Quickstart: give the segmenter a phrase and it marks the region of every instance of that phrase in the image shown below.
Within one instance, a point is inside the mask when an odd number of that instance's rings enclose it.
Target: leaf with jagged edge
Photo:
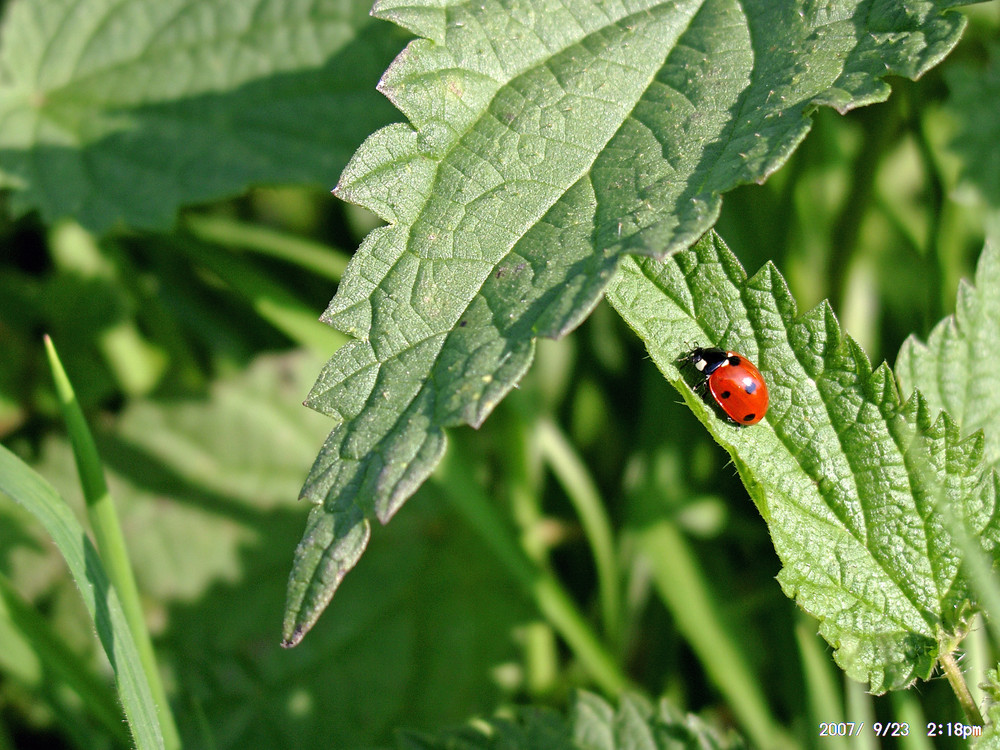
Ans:
[[[982,435],[961,440],[955,423],[944,414],[936,420],[919,393],[903,404],[890,371],[884,363],[874,370],[861,348],[843,333],[827,302],[800,316],[784,281],[770,262],[749,279],[733,255],[713,232],[695,246],[661,263],[651,258],[627,258],[608,291],[608,299],[644,341],[653,360],[729,455],[766,523],[783,568],[777,577],[787,595],[820,621],[820,632],[834,649],[834,658],[851,678],[870,683],[871,692],[881,693],[929,676],[939,653],[952,650],[965,633],[975,603],[961,565],[961,552],[946,530],[956,518],[995,556],[1000,533],[996,473],[984,469]],[[694,374],[681,370],[686,340],[740,351],[758,365],[770,390],[770,407],[763,421],[749,428],[730,424],[692,390]]]
[[[401,733],[397,739],[397,750],[576,750],[583,747],[592,750],[738,750],[747,746],[733,731],[725,735],[693,714],[684,714],[664,698],[655,705],[639,694],[627,693],[620,698],[617,708],[599,696],[580,690],[574,697],[568,716],[564,718],[550,709],[527,707],[517,709],[513,716],[479,721],[476,726],[470,726],[433,736],[408,732]]]
[[[945,410],[957,423],[964,436],[983,429],[987,464],[995,468],[1000,467],[1000,389],[997,378],[997,343],[1000,339],[1000,251],[994,241],[988,241],[981,255],[973,286],[963,280],[959,285],[955,314],[937,324],[924,344],[912,335],[901,347],[895,369],[904,393],[918,389],[933,411]]]
[[[387,71],[379,87],[413,124],[389,126],[371,135],[349,164],[336,191],[342,198],[368,207],[390,223],[368,235],[322,319],[357,339],[336,353],[309,394],[308,405],[338,420],[301,492],[315,505],[291,570],[284,628],[285,645],[295,645],[313,624],[368,541],[370,517],[385,523],[437,465],[445,448],[445,426],[479,425],[529,367],[536,336],[559,337],[575,327],[595,306],[625,252],[667,254],[689,246],[715,222],[723,192],[741,183],[764,179],[784,162],[810,128],[809,112],[821,105],[844,111],[888,97],[887,73],[915,77],[939,61],[956,44],[965,20],[934,2],[738,3],[727,0],[592,2],[425,0],[380,0],[373,12],[424,37],[411,43]]]

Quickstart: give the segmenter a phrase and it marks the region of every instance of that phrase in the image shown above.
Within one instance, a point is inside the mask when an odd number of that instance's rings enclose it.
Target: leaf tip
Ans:
[[[370,538],[370,525],[361,510],[355,506],[327,511],[322,505],[317,505],[310,512],[305,533],[295,552],[295,558],[289,579],[283,628],[283,646],[289,648],[297,644],[313,626],[329,603],[347,572],[356,565]]]

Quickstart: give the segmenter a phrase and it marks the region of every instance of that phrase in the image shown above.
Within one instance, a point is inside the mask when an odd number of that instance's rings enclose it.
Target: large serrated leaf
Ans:
[[[958,291],[955,314],[936,325],[925,344],[911,336],[900,350],[895,369],[906,394],[918,388],[933,411],[944,410],[958,423],[963,435],[983,429],[987,462],[995,468],[1000,466],[1000,390],[998,386],[996,346],[1000,338],[1000,249],[992,242],[987,242],[980,259],[974,285],[961,282]]]
[[[953,518],[964,523],[994,553],[999,529],[995,475],[983,472],[983,439],[960,440],[957,426],[944,415],[935,422],[919,394],[902,404],[891,373],[884,364],[874,370],[859,346],[842,333],[831,309],[825,303],[799,317],[783,279],[769,263],[750,279],[718,237],[710,234],[692,250],[663,262],[627,259],[608,293],[610,301],[642,338],[655,362],[730,455],[767,525],[784,568],[778,578],[787,594],[820,620],[820,632],[835,649],[836,662],[854,679],[868,682],[876,694],[928,677],[939,653],[952,648],[966,632],[973,594],[961,569],[962,554],[947,531]],[[685,353],[684,341],[712,344],[740,351],[758,364],[769,385],[772,404],[763,422],[749,429],[728,424],[694,392],[679,365]]]
[[[537,336],[561,336],[579,323],[597,303],[625,251],[664,255],[690,245],[715,222],[723,192],[741,183],[763,179],[781,165],[809,129],[808,112],[823,104],[846,110],[887,97],[886,73],[917,77],[957,43],[964,21],[929,2],[843,2],[830,4],[708,1],[603,3],[536,0],[514,3],[385,1],[374,12],[427,37],[411,43],[387,72],[379,86],[413,123],[388,127],[369,138],[345,170],[337,194],[377,212],[391,223],[367,237],[323,319],[357,339],[334,355],[309,396],[309,405],[341,421],[325,443],[301,494],[317,505],[293,565],[285,621],[285,643],[294,644],[311,627],[367,541],[369,517],[386,521],[435,467],[445,448],[444,427],[480,423],[526,371]]]
[[[15,210],[37,209],[50,221],[69,215],[95,232],[121,221],[134,227],[167,228],[179,206],[237,193],[254,183],[296,182],[322,184],[333,179],[364,136],[392,119],[391,106],[371,101],[370,88],[392,55],[393,29],[368,18],[368,0],[319,0],[312,2],[202,0],[194,4],[178,0],[23,0],[7,4],[0,57],[0,185],[16,187],[12,200]]]

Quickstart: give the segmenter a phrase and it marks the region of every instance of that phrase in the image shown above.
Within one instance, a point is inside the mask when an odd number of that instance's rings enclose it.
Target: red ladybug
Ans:
[[[741,354],[716,348],[703,348],[697,347],[687,357],[688,362],[705,377],[701,389],[706,385],[714,400],[732,421],[742,425],[751,425],[760,421],[766,413],[769,402],[767,386],[758,368]]]

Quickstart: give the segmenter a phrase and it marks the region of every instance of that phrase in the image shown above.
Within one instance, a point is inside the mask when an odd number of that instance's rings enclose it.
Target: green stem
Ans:
[[[507,449],[505,479],[508,486],[511,509],[514,520],[520,531],[520,543],[529,559],[538,566],[548,565],[549,543],[542,532],[544,517],[540,500],[542,493],[544,472],[538,442],[538,435],[534,429],[534,422],[525,409],[513,408],[503,412],[510,417],[510,426],[503,439]],[[512,394],[509,403],[515,403],[519,394]]]
[[[931,286],[931,293],[924,296],[924,300],[932,300],[933,308],[926,311],[927,317],[927,331],[945,314],[948,304],[945,298],[945,284],[950,285],[952,278],[948,272],[950,264],[948,258],[952,254],[943,252],[943,221],[947,206],[944,181],[933,147],[926,131],[925,118],[918,112],[912,116],[916,121],[911,129],[914,134],[927,177],[929,209],[927,213],[929,223],[926,240],[925,262],[933,263],[934,267],[928,275],[928,282]]]
[[[898,131],[899,120],[896,107],[890,106],[868,119],[875,123],[866,134],[860,151],[851,171],[852,179],[844,205],[832,228],[830,253],[827,268],[829,296],[837,310],[842,310],[847,279],[857,251],[862,224],[872,200],[879,164],[888,150],[888,144]]]
[[[543,467],[533,422],[524,415],[520,409],[504,410],[509,422],[504,441],[506,448],[505,477],[513,519],[519,530],[519,542],[526,555],[536,567],[545,568],[549,563],[549,545],[543,532],[544,518],[540,504],[544,477]],[[525,686],[530,696],[539,697],[552,694],[557,686],[559,665],[556,638],[551,624],[540,619],[524,628],[523,644],[525,671]]]
[[[610,642],[617,643],[620,635],[621,593],[611,524],[602,502],[600,494],[584,463],[558,428],[548,419],[540,419],[537,423],[538,440],[539,448],[566,493],[578,516],[594,557],[604,626]]]
[[[986,627],[994,640],[1000,642],[1000,623],[996,615],[1000,612],[1000,588],[995,573],[991,556],[984,550],[978,534],[971,532],[962,519],[957,517],[948,504],[939,498],[938,506],[941,510],[939,517],[944,523],[955,544],[961,552],[963,567],[976,602],[976,610],[983,613]],[[940,649],[943,654],[949,654],[958,644],[945,642]],[[944,657],[940,658],[944,666]]]
[[[50,338],[46,335],[44,341],[57,392],[74,453],[89,517],[99,552],[111,582],[120,598],[124,615],[136,644],[137,649],[156,707],[166,750],[180,750],[180,738],[160,675],[151,640],[144,618],[138,591],[117,514],[105,481],[102,465],[94,442],[72,387]]]
[[[294,264],[317,275],[336,281],[340,280],[349,260],[349,254],[324,244],[262,227],[256,224],[247,224],[230,218],[213,215],[192,215],[187,216],[184,222],[185,228],[193,235],[203,241],[221,245],[234,250],[247,249]]]
[[[608,695],[619,695],[627,686],[627,678],[593,631],[557,578],[549,571],[533,564],[514,538],[501,516],[475,480],[464,457],[459,440],[454,440],[434,477],[436,485],[451,504],[479,534],[506,569],[531,598],[546,619],[565,641],[596,684]]]
[[[941,666],[969,722],[974,725],[983,726],[985,722],[965,681],[964,676],[956,661],[952,652],[945,652],[938,658]]]

